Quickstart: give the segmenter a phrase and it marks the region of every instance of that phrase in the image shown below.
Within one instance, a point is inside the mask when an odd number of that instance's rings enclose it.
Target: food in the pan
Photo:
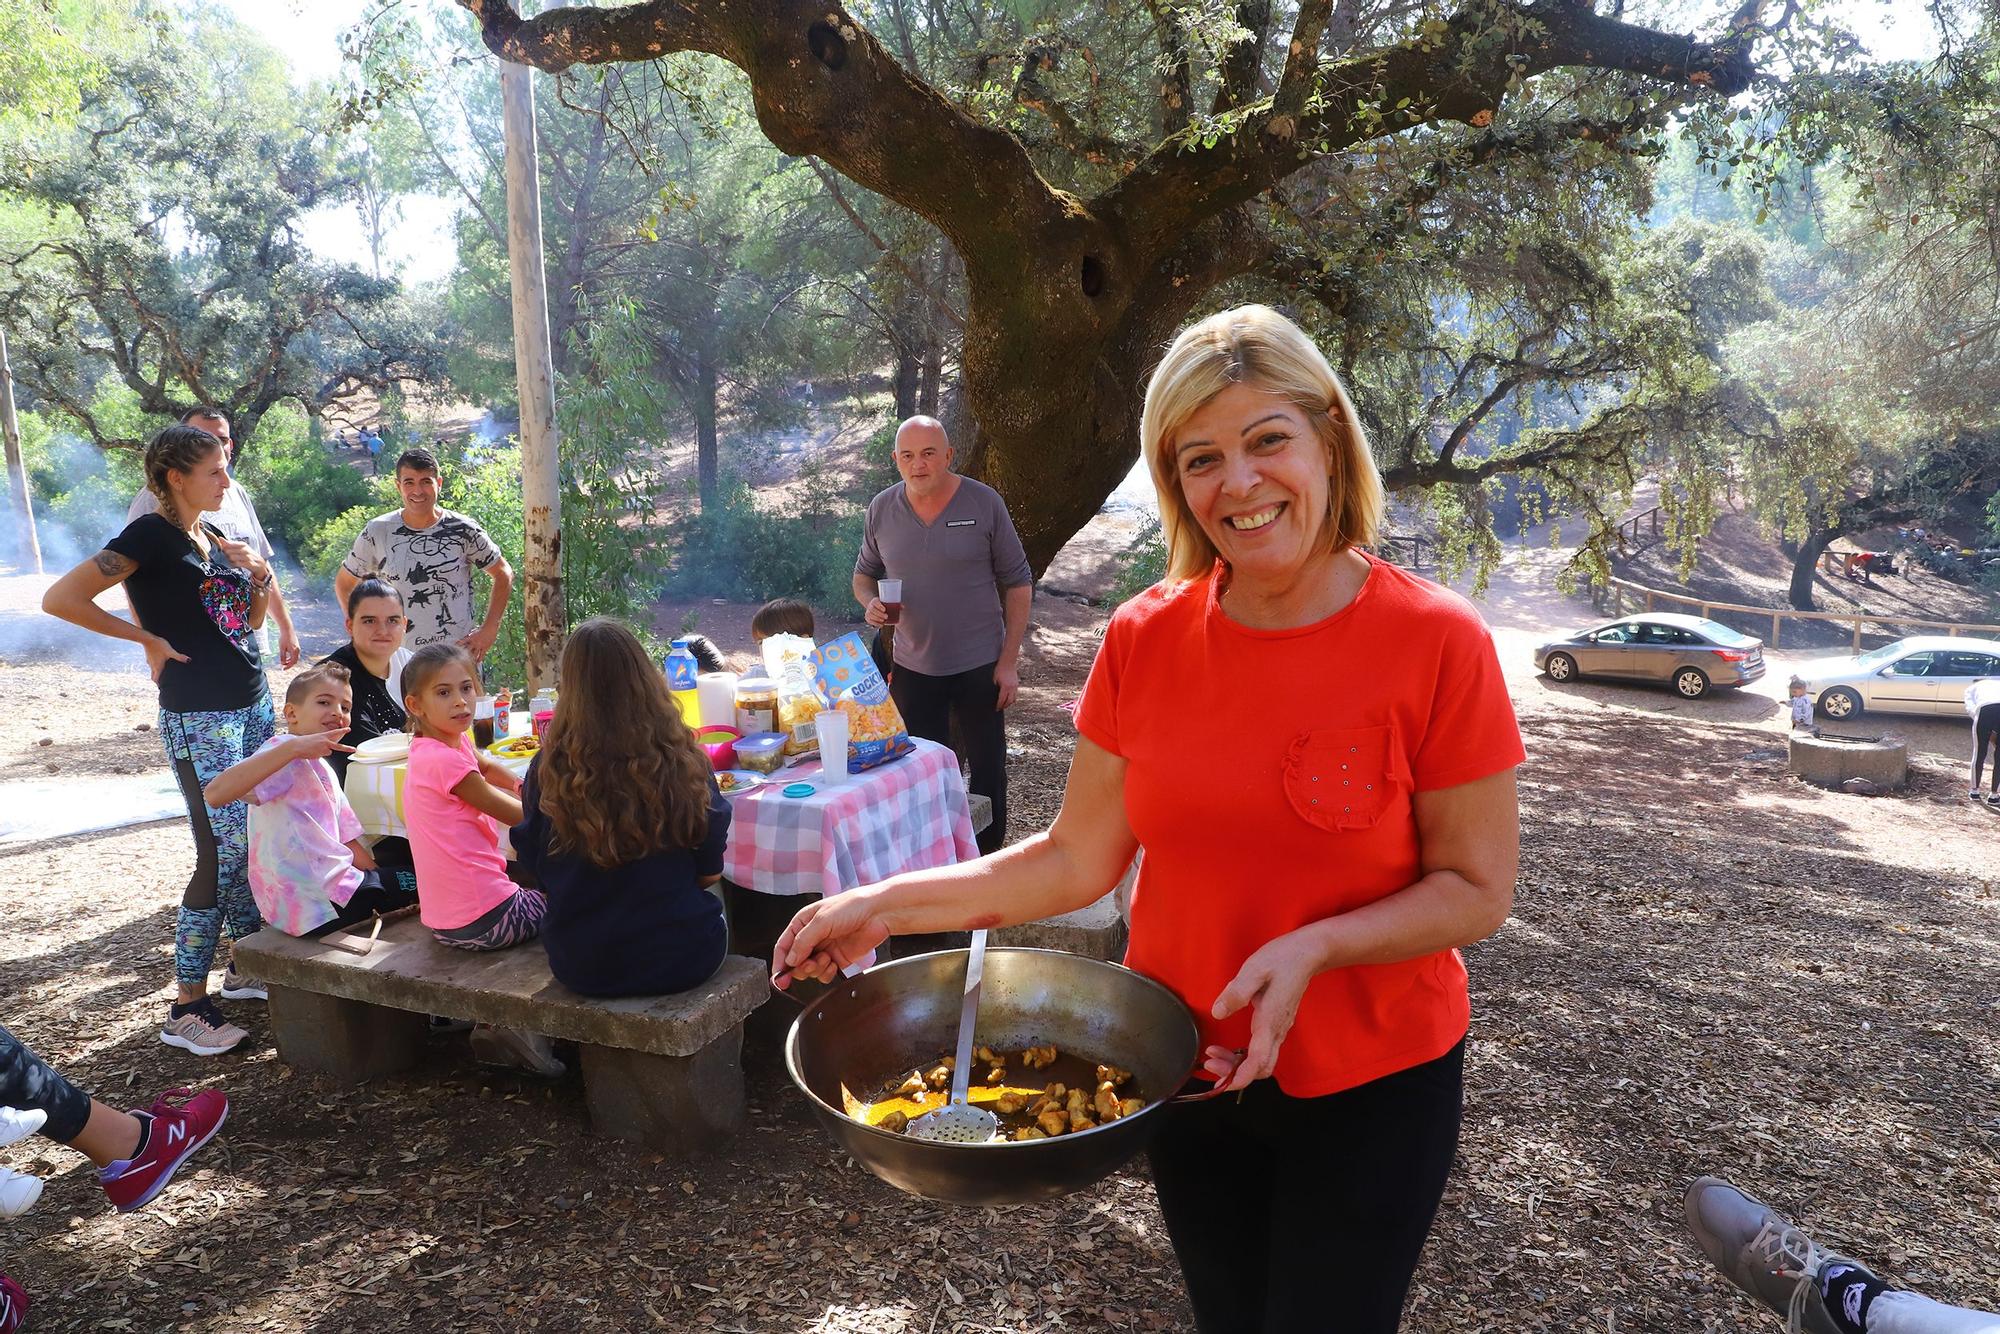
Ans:
[[[1148,1104],[1131,1086],[1133,1077],[1130,1071],[1041,1044],[1014,1052],[981,1045],[975,1047],[972,1074],[985,1080],[969,1082],[967,1101],[993,1111],[1000,1122],[999,1139],[1020,1142],[1083,1132],[1136,1113]],[[947,1103],[956,1059],[948,1055],[887,1080],[871,1101],[847,1094],[847,1111],[855,1120],[903,1134],[911,1121]]]

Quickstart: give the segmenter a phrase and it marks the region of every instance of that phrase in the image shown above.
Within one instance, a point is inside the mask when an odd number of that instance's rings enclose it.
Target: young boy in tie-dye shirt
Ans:
[[[250,803],[248,872],[252,893],[267,924],[290,935],[309,936],[414,902],[414,893],[385,887],[361,838],[362,829],[325,757],[350,748],[340,744],[350,724],[352,696],[349,674],[342,665],[330,662],[308,669],[290,682],[283,707],[287,733],[273,737],[251,756],[210,781],[203,795],[212,807],[243,799]]]

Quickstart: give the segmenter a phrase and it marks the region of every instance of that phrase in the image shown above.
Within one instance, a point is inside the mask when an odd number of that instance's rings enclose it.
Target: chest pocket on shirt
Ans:
[[[989,546],[985,525],[977,521],[969,524],[959,521],[955,527],[941,521],[936,529],[937,539],[934,549],[938,556],[949,562],[971,564],[985,563],[990,560]]]
[[[1376,825],[1396,795],[1411,784],[1394,726],[1384,725],[1314,730],[1297,735],[1287,749],[1283,779],[1286,797],[1298,815],[1316,827],[1332,831],[1364,829]]]

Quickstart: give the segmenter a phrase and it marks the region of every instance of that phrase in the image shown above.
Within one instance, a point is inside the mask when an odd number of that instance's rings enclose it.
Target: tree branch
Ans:
[[[1480,128],[1491,122],[1511,81],[1567,66],[1627,71],[1696,91],[1732,94],[1747,86],[1754,71],[1747,49],[1761,29],[1740,19],[1720,41],[1704,42],[1623,22],[1563,0],[1524,3],[1492,0],[1465,10],[1433,33],[1317,65],[1314,78],[1297,77],[1210,147],[1192,147],[1178,138],[1162,145],[1139,167],[1104,192],[1095,203],[1141,256],[1166,249],[1199,218],[1257,197],[1316,152],[1330,152],[1421,124],[1460,121]],[[1310,3],[1301,11],[1301,32],[1319,33],[1306,21],[1325,7]],[[1312,95],[1297,114],[1285,110],[1303,90]],[[1302,56],[1288,52],[1288,72]]]
[[[1250,103],[1257,97],[1265,47],[1272,17],[1270,0],[1239,0],[1235,10],[1235,22],[1248,33],[1247,37],[1230,47],[1221,64],[1217,94],[1212,110],[1216,114]]]
[[[846,197],[837,180],[818,160],[808,157],[806,161],[841,211],[882,256],[932,304],[934,308],[955,327],[963,331],[964,318],[895,250],[881,237]]]
[[[483,42],[496,56],[554,73],[578,64],[652,60],[673,52],[694,51],[717,55],[747,73],[760,125],[771,142],[786,154],[821,157],[852,180],[932,221],[964,251],[1018,250],[1023,221],[1058,227],[1068,214],[1064,202],[1038,175],[1021,144],[1009,133],[978,123],[899,63],[869,31],[836,5],[799,0],[736,0],[729,4],[655,0],[613,8],[559,7],[523,20],[511,0],[457,0],[480,21]]]

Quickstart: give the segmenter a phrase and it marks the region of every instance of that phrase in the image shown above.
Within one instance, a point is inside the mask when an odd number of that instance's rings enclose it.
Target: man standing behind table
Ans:
[[[994,819],[978,839],[981,853],[997,850],[1006,840],[1006,789],[1004,712],[1018,693],[1018,655],[1027,627],[1032,595],[1032,571],[1003,499],[991,487],[952,472],[954,452],[943,426],[934,418],[919,416],[904,421],[896,433],[893,457],[902,481],[878,494],[869,505],[852,587],[870,625],[885,626],[889,619],[879,595],[879,581],[887,576],[902,581],[902,610],[894,633],[891,694],[912,734],[948,745],[951,718],[958,720],[971,771],[969,790],[991,798]]]
[[[252,498],[242,484],[234,480],[232,466],[232,482],[223,495],[220,508],[202,515],[232,541],[245,544],[268,564],[273,563],[273,549],[257,515]],[[300,660],[300,645],[278,582],[274,579],[270,585],[269,616],[278,626],[278,664],[288,670]],[[178,421],[206,432],[222,442],[226,457],[232,464],[236,448],[229,419],[222,410],[205,404],[186,410]],[[128,524],[145,514],[158,512],[159,502],[150,489],[142,486],[128,508]]]
[[[513,571],[492,539],[474,519],[439,507],[440,473],[437,457],[425,449],[410,449],[397,458],[394,473],[403,508],[368,521],[335,577],[335,600],[344,608],[349,593],[363,578],[380,577],[396,588],[403,597],[411,649],[437,643],[458,643],[480,660],[495,641],[511,594]],[[471,574],[477,568],[491,577],[493,587],[483,619],[474,625]]]

